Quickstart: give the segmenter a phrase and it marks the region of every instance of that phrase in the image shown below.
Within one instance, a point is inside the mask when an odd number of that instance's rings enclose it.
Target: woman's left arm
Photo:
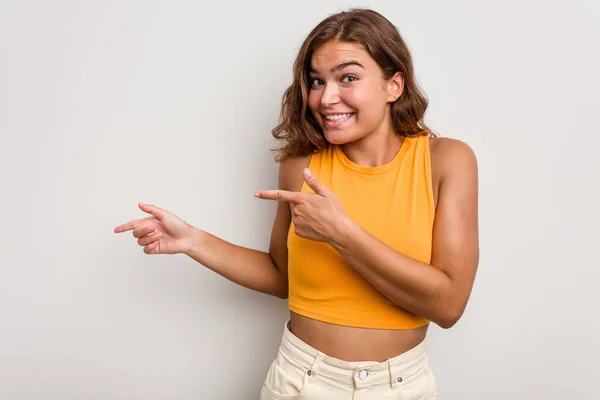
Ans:
[[[437,148],[436,168],[440,168],[440,180],[437,206],[434,222],[431,264],[427,264],[407,256],[386,245],[347,218],[328,242],[359,272],[383,294],[400,307],[434,322],[443,328],[450,328],[459,320],[464,311],[471,292],[479,260],[478,227],[478,174],[476,157],[469,146],[457,140],[442,139]]]

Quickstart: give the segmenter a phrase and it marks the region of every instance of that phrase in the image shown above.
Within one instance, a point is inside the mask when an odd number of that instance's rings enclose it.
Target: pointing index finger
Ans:
[[[301,203],[301,199],[302,193],[298,192],[293,192],[282,190],[264,190],[266,191],[255,192],[255,197],[262,199],[272,200],[279,201],[283,201],[291,203],[296,204],[296,205]]]
[[[136,228],[141,225],[138,223],[137,222],[139,221],[132,221],[125,224],[119,226],[114,229],[115,234],[116,233],[120,233],[131,230]]]

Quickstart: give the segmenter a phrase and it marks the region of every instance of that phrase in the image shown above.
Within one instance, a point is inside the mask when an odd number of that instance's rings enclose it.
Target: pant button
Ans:
[[[364,370],[362,370],[360,371],[358,376],[360,380],[362,380],[366,379],[368,375],[368,371]]]

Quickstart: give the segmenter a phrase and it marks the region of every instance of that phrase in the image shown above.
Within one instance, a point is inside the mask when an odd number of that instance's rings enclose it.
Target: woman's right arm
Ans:
[[[203,265],[233,282],[250,289],[276,296],[283,299],[288,298],[287,241],[288,232],[291,221],[291,215],[289,205],[284,202],[278,202],[276,214],[271,233],[269,251],[265,252],[235,245],[199,229],[193,228],[191,245],[186,254]],[[302,169],[308,165],[308,157],[301,157],[287,159],[280,164],[279,170],[278,187],[283,190],[299,191],[303,183]]]
[[[194,227],[172,213],[155,206],[139,203],[139,208],[152,216],[142,219],[134,220],[114,228],[115,233],[131,231],[146,254],[171,254],[184,253],[208,268],[230,280],[247,288],[286,299],[288,295],[287,252],[287,238],[291,220],[290,208],[287,203],[279,202],[271,234],[269,252],[264,252],[235,245]],[[289,158],[280,164],[278,185],[281,190],[300,191],[303,181],[302,170],[308,165],[309,157]]]
[[[196,261],[233,282],[250,289],[276,296],[283,299],[287,298],[288,293],[287,276],[287,247],[285,242],[290,219],[289,210],[285,210],[285,205],[278,205],[277,212],[271,235],[269,253],[235,245],[209,233],[196,228],[192,230],[191,248],[185,253]]]

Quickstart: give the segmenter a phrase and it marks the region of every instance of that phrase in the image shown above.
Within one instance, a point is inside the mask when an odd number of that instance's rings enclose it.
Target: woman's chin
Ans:
[[[324,136],[328,143],[338,145],[344,144],[353,141],[353,139],[351,135],[347,132],[333,131],[334,132],[329,131],[329,133],[325,128],[324,132]]]

